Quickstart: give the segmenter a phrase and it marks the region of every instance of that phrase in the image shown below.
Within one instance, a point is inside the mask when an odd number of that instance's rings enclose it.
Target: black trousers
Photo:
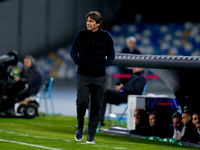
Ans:
[[[115,90],[110,89],[106,89],[103,103],[102,102],[101,113],[100,121],[103,122],[104,120],[106,108],[107,103],[118,105],[121,103],[127,103],[128,94],[123,93],[125,94],[123,94]]]
[[[81,129],[84,127],[84,118],[86,110],[88,107],[89,104],[89,114],[88,131],[88,135],[92,135],[91,136],[95,135],[99,120],[100,120],[100,110],[102,102],[104,97],[105,87],[106,78],[105,76],[101,77],[88,77],[78,74],[77,79],[77,99],[76,103],[77,107],[77,112],[78,128]]]

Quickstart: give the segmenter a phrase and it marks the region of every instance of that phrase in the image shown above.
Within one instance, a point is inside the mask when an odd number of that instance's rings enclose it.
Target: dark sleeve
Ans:
[[[130,53],[130,52],[127,48],[123,48],[121,52],[122,53]]]
[[[131,78],[122,88],[123,89],[125,93],[130,94],[132,94],[141,95],[144,87],[146,83],[146,78],[143,76],[139,76],[135,78]]]
[[[114,49],[113,40],[110,34],[108,33],[107,48],[107,56],[106,63],[105,64],[106,68],[111,65],[115,57],[115,53]]]
[[[199,141],[199,137],[198,132],[196,128],[192,123],[191,125],[186,127],[185,132],[186,133],[182,136],[181,141],[191,142],[196,143]]]
[[[28,76],[26,70],[25,72],[25,68],[23,64],[22,71],[20,74],[20,81],[18,82],[22,82],[24,84],[28,83]]]
[[[78,57],[79,53],[79,47],[80,49],[79,40],[80,32],[79,32],[75,35],[75,39],[74,37],[72,48],[70,53],[71,57],[76,65],[78,65],[79,59],[79,55]]]

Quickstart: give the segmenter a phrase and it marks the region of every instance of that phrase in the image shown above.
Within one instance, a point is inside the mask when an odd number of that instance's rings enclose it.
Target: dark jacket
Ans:
[[[139,49],[135,47],[133,50],[131,50],[126,47],[127,48],[124,48],[121,52],[121,53],[132,54],[140,54],[142,53],[138,50]]]
[[[29,95],[33,95],[37,94],[40,89],[42,82],[42,75],[38,68],[37,69],[36,65],[32,65],[29,69],[25,70],[27,71],[28,81],[28,88],[27,92]]]
[[[151,135],[151,136],[155,136],[163,138],[169,138],[173,136],[173,130],[170,126],[166,126],[168,125],[162,123],[161,125],[161,123],[157,123],[155,126],[151,127],[151,132],[152,130]]]
[[[130,133],[133,134],[146,136],[150,136],[151,134],[151,127],[147,124],[139,124],[135,126],[135,130],[131,130]]]
[[[121,53],[132,54],[140,54],[142,53],[138,50],[139,49],[135,47],[133,50],[129,50],[127,47],[125,48],[121,51]],[[132,70],[130,69],[125,68],[127,67],[118,67],[121,74],[132,74]],[[127,79],[125,78],[121,78],[120,80],[124,85],[127,81]]]
[[[198,132],[194,124],[190,121],[186,124],[185,132],[181,139],[181,141],[190,142],[197,143],[199,141],[199,137]]]
[[[94,32],[85,29],[83,30],[78,31],[74,39],[72,48],[70,54],[75,64],[78,65],[78,73],[85,76],[91,76],[98,77],[105,76],[105,68],[107,68],[111,64],[114,59],[115,55],[113,44],[113,41],[111,36],[107,31],[103,30],[99,27],[98,31]]]
[[[130,94],[141,95],[143,91],[144,87],[146,83],[146,79],[144,75],[144,71],[140,71],[142,72],[138,72],[134,74],[133,74],[126,84],[122,87],[123,92],[127,94]]]

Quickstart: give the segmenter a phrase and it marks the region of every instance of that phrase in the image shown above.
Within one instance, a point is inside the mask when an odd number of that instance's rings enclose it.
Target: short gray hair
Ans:
[[[24,59],[30,59],[30,60],[33,66],[34,64],[35,66],[35,61],[34,57],[30,55],[26,55]]]
[[[136,42],[136,38],[132,36],[131,36],[126,39],[126,43],[127,43],[132,40],[132,41]]]

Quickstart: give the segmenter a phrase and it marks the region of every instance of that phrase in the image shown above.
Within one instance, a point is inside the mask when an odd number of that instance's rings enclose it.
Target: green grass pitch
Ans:
[[[47,149],[54,150],[103,150],[121,149],[128,150],[187,150],[198,149],[198,148],[186,146],[182,146],[164,142],[150,141],[138,138],[122,136],[108,134],[106,133],[96,133],[95,140],[96,144],[86,144],[87,131],[84,132],[84,137],[82,141],[78,142],[74,140],[75,131],[74,126],[77,125],[77,121],[75,117],[58,116],[54,117],[44,117],[40,116],[42,117],[37,117],[33,119],[8,118],[0,118],[0,150],[43,150]],[[87,118],[84,125],[87,126]],[[109,124],[108,120],[105,124]]]

